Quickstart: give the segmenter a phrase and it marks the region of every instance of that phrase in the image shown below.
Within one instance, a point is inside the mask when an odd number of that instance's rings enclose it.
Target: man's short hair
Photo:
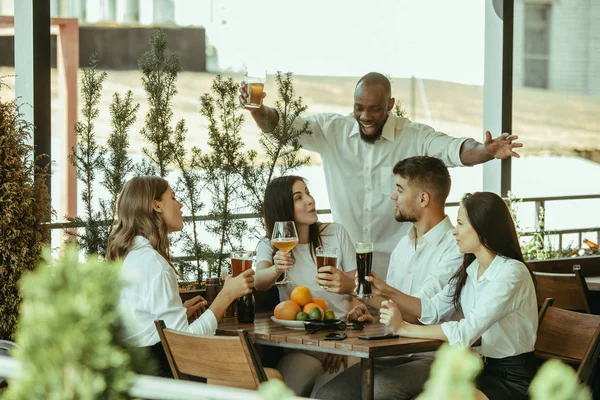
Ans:
[[[381,84],[385,90],[385,94],[389,97],[391,97],[391,85],[389,79],[384,75],[380,73],[374,72],[370,72],[359,79],[356,85],[357,88],[359,84],[363,83],[366,85],[374,85]]]
[[[411,185],[419,187],[423,191],[431,193],[434,201],[440,205],[444,205],[449,194],[451,186],[451,178],[448,169],[440,159],[434,157],[424,156],[416,156],[402,160],[395,165],[393,169],[394,174],[410,181]]]

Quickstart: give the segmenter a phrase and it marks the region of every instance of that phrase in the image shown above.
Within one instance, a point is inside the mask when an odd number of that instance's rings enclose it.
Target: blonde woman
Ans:
[[[154,320],[163,320],[168,328],[199,335],[214,335],[219,321],[227,308],[235,299],[251,292],[254,285],[254,271],[250,269],[236,277],[226,279],[224,286],[209,308],[205,311],[206,302],[200,295],[183,304],[179,296],[177,282],[178,274],[170,259],[168,233],[181,231],[183,227],[182,204],[176,200],[175,194],[165,179],[152,176],[140,176],[132,179],[126,184],[119,198],[117,208],[118,223],[111,232],[108,241],[107,260],[123,259],[122,274],[128,283],[124,288],[121,295],[121,305],[132,312],[125,320],[128,340],[138,347],[148,347],[158,362],[158,375],[170,376],[170,369],[154,324]]]

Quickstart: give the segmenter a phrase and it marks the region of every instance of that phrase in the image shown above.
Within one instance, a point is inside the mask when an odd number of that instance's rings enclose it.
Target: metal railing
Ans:
[[[534,235],[539,226],[538,210],[542,207],[546,210],[546,203],[550,202],[561,201],[587,200],[600,199],[600,194],[594,195],[555,196],[543,197],[534,197],[515,199],[521,203],[534,203],[535,210],[534,217],[534,231],[529,231],[521,232],[521,236],[526,237]],[[578,243],[580,247],[583,240],[583,234],[591,232],[596,232],[596,243],[600,243],[600,225],[595,227],[555,230],[550,230],[545,233],[550,236],[558,236],[558,248],[562,250],[563,236],[569,234],[578,234],[579,239]],[[72,222],[61,222],[59,223],[49,223],[48,227],[53,230],[58,229],[69,229],[83,227],[83,224]],[[257,213],[241,213],[232,215],[232,219],[257,219],[262,217]],[[208,215],[201,215],[194,218],[187,216],[184,217],[184,222],[190,222],[194,220],[200,222],[214,220]],[[175,261],[190,261],[196,259],[192,256],[173,257]],[[331,209],[317,210],[317,214],[324,215],[331,215]],[[448,202],[445,207],[458,207],[460,202]],[[101,225],[109,225],[112,221],[106,220],[104,221],[99,221]]]

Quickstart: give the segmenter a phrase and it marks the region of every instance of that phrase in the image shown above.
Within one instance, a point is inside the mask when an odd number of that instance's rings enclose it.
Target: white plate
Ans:
[[[291,329],[304,330],[304,325],[310,321],[285,320],[278,319],[273,316],[271,316],[271,320],[277,324],[285,327]]]

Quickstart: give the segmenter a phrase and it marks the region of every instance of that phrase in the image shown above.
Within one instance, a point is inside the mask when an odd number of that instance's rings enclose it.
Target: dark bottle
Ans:
[[[255,318],[255,301],[253,293],[250,293],[241,297],[236,300],[237,313],[238,323],[253,323]]]

